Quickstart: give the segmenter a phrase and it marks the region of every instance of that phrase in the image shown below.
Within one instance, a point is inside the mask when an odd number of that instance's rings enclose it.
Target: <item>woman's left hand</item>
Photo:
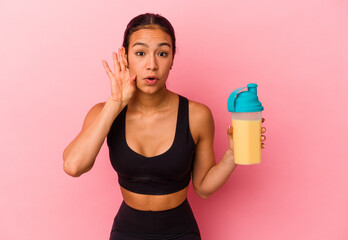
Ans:
[[[227,130],[228,138],[228,145],[229,151],[230,149],[233,153],[234,152],[233,141],[233,130],[232,126],[229,126]],[[265,144],[263,143],[266,139],[266,136],[265,135],[261,135],[261,148],[263,149],[265,148]],[[265,133],[266,132],[266,128],[265,127],[261,127],[261,134]],[[262,118],[262,124],[265,120],[265,118]]]
[[[265,144],[263,143],[266,139],[266,136],[265,135],[261,135],[261,147],[262,149],[265,148]],[[266,132],[266,128],[265,127],[261,127],[261,134],[265,133]],[[265,118],[262,118],[262,124],[265,120]]]

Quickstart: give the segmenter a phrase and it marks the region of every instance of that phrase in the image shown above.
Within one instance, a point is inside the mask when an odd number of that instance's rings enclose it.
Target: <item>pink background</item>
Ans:
[[[121,45],[124,28],[131,18],[145,12],[161,13],[171,21],[176,31],[178,48],[174,66],[167,84],[168,88],[191,99],[208,105],[213,113],[216,127],[215,148],[217,163],[221,158],[227,146],[226,129],[231,121],[225,105],[230,92],[251,82],[258,83],[259,98],[265,107],[266,147],[262,153],[262,165],[238,166],[226,184],[207,200],[200,199],[194,192],[191,184],[188,196],[204,240],[236,239],[241,240],[288,240],[292,239],[343,240],[348,239],[348,149],[347,145],[348,125],[347,117],[348,59],[348,1],[318,0],[294,0],[192,1],[182,0],[117,1],[105,0],[15,1],[0,1],[0,81],[1,134],[0,141],[0,239],[48,239],[53,240],[108,239],[113,219],[122,200],[117,183],[117,176],[110,164],[106,143],[102,148],[93,169],[79,178],[72,178],[64,173],[62,167],[62,151],[80,130],[86,113],[95,104],[106,100],[109,95],[109,81],[103,69],[101,59],[111,60],[111,53]]]

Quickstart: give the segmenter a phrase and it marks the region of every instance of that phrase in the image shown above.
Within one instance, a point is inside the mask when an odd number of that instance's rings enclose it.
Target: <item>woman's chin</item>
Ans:
[[[164,85],[146,85],[144,86],[137,86],[137,90],[139,93],[150,94],[154,94],[158,93],[162,91],[165,91],[166,89]]]

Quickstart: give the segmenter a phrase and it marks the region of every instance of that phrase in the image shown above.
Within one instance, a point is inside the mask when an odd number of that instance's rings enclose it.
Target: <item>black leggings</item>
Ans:
[[[129,206],[123,201],[117,214],[114,220],[110,236],[110,240],[138,240],[142,239],[163,240],[201,240],[200,233],[198,226],[191,208],[187,199],[187,197],[184,202],[178,206],[172,209],[161,211],[143,211],[135,209]]]

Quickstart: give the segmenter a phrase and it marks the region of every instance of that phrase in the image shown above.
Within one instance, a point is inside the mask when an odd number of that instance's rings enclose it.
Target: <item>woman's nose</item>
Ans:
[[[148,59],[146,68],[148,69],[146,70],[153,70],[153,71],[158,69],[157,61],[156,60],[155,56],[149,56]]]

